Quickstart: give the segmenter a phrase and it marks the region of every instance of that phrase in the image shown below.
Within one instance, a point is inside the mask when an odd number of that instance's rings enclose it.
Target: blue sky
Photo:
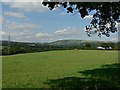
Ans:
[[[49,42],[59,40],[69,39],[86,40],[91,40],[110,41],[117,41],[118,37],[118,34],[111,34],[110,38],[103,36],[100,38],[96,35],[98,34],[93,35],[90,37],[88,37],[84,29],[86,25],[89,25],[90,21],[92,18],[92,14],[93,12],[88,16],[83,19],[82,19],[78,13],[74,14],[66,14],[65,9],[61,7],[55,9],[51,11],[46,7],[45,7],[40,3],[42,2],[41,0],[38,2],[34,2],[38,0],[36,0],[33,2],[28,2],[28,0],[25,1],[27,2],[21,2],[18,0],[17,1],[19,2],[15,2],[15,0],[7,0],[3,2],[2,3],[2,13],[0,17],[3,18],[0,20],[2,23],[2,28],[0,31],[0,35],[2,36],[2,40],[7,40],[9,35],[11,35],[11,40],[13,41],[32,42]]]

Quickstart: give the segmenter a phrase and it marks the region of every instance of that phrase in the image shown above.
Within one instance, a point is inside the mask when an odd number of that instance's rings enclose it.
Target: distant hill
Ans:
[[[120,46],[120,43],[100,41],[80,40],[61,40],[57,41],[48,43],[35,43],[19,42],[15,42],[11,41],[10,44],[10,52],[8,52],[8,41],[0,41],[0,49],[3,49],[1,50],[0,51],[2,51],[0,54],[2,53],[2,55],[8,55],[9,53],[12,54],[26,53],[39,52],[47,51],[56,50],[71,50],[75,49],[90,50],[96,50],[98,46],[99,47],[100,46],[105,48],[106,50],[109,46],[110,47],[114,50],[119,50]]]
[[[60,40],[56,41],[48,43],[32,43],[28,42],[30,43],[26,42],[17,42],[11,41],[11,45],[12,44],[23,46],[30,46],[34,45],[35,46],[44,45],[57,46],[79,46],[77,45],[84,46],[86,44],[90,44],[94,46],[99,46],[104,43],[114,43],[116,42],[106,41],[100,41],[86,40]],[[0,41],[0,46],[3,46],[1,45],[6,46],[8,45],[8,41]]]
[[[95,41],[85,40],[60,40],[58,41],[57,41],[49,43],[49,45],[57,45],[55,46],[59,45],[64,46],[69,46],[82,45],[88,43],[101,43],[99,41]]]
[[[111,44],[115,42],[105,41],[101,41],[87,40],[59,40],[54,42],[48,43],[48,44],[52,46],[79,46],[81,48],[87,47],[91,47],[91,49],[95,49],[99,46],[102,46],[102,44],[107,44],[111,43]]]

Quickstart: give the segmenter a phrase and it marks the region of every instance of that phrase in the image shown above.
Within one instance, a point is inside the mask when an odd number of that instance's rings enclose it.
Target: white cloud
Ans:
[[[8,0],[5,2],[4,0],[4,3],[8,5],[12,8],[15,8],[23,10],[30,12],[43,12],[48,11],[48,8],[42,4],[42,0],[27,0],[23,1],[17,0]]]
[[[0,24],[2,24],[5,20],[3,16],[0,16]]]
[[[87,15],[89,16],[85,16],[84,19],[92,19],[93,16],[91,15]]]
[[[55,31],[56,32],[47,33],[37,32],[39,31],[32,33],[34,32],[32,32],[28,30],[24,30],[26,28],[27,29],[29,28],[24,24],[23,23],[23,27],[21,24],[20,26],[15,23],[12,23],[11,27],[13,27],[8,29],[7,29],[2,32],[1,33],[4,38],[5,39],[7,40],[8,39],[8,35],[11,35],[11,39],[12,41],[16,41],[31,42],[47,42],[54,41],[62,39],[70,39],[72,37],[80,36],[81,33],[80,32],[78,29],[71,27],[69,27]],[[22,28],[24,27],[24,29]],[[20,30],[17,30],[18,29]]]
[[[117,26],[119,30],[120,27],[120,23],[116,23],[116,28]]]
[[[66,14],[66,12],[64,12],[60,13],[61,16],[65,16]]]
[[[0,24],[2,24],[2,15],[0,18]]]
[[[19,12],[20,13],[12,12],[5,12],[4,15],[6,16],[15,17],[23,19],[27,19],[27,18],[24,14]]]
[[[10,24],[5,25],[7,26],[5,27],[9,30],[33,30],[40,29],[42,27],[40,25],[29,23],[18,23],[14,22]]]
[[[39,33],[35,34],[36,37],[43,38],[49,38],[51,36],[49,34]]]
[[[67,27],[67,28],[56,31],[55,34],[61,36],[68,36],[75,35],[80,33],[79,30],[75,29],[76,28]]]
[[[3,31],[0,31],[0,36],[8,35],[7,34],[7,33]]]
[[[118,41],[118,37],[114,38],[113,37],[111,41]]]
[[[24,31],[18,34],[19,37],[15,37],[20,39],[20,37],[22,41],[22,39],[27,41],[28,39],[28,41],[43,42],[47,42],[59,40],[64,38],[69,39],[72,35],[74,37],[78,35],[79,37],[80,33],[79,30],[76,29],[72,27],[67,27],[67,28],[55,31],[56,32],[48,33],[40,33],[42,32],[34,33],[34,34],[29,32],[27,33],[24,32]]]

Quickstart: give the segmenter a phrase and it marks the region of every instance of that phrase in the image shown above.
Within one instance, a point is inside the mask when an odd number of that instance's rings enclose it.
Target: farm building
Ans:
[[[100,50],[105,50],[105,48],[100,46],[96,48]]]

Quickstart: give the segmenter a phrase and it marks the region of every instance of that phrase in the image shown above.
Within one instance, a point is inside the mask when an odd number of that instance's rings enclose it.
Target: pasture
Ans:
[[[86,88],[94,88],[91,90],[95,90],[97,88],[107,87],[116,88],[120,87],[116,81],[114,80],[118,80],[117,71],[118,61],[118,51],[94,50],[63,50],[59,51],[53,51],[34,53],[21,54],[9,56],[2,56],[2,66],[3,71],[2,82],[3,88],[57,88],[63,90],[61,89],[67,88],[65,89],[80,88],[86,90],[88,89]]]

